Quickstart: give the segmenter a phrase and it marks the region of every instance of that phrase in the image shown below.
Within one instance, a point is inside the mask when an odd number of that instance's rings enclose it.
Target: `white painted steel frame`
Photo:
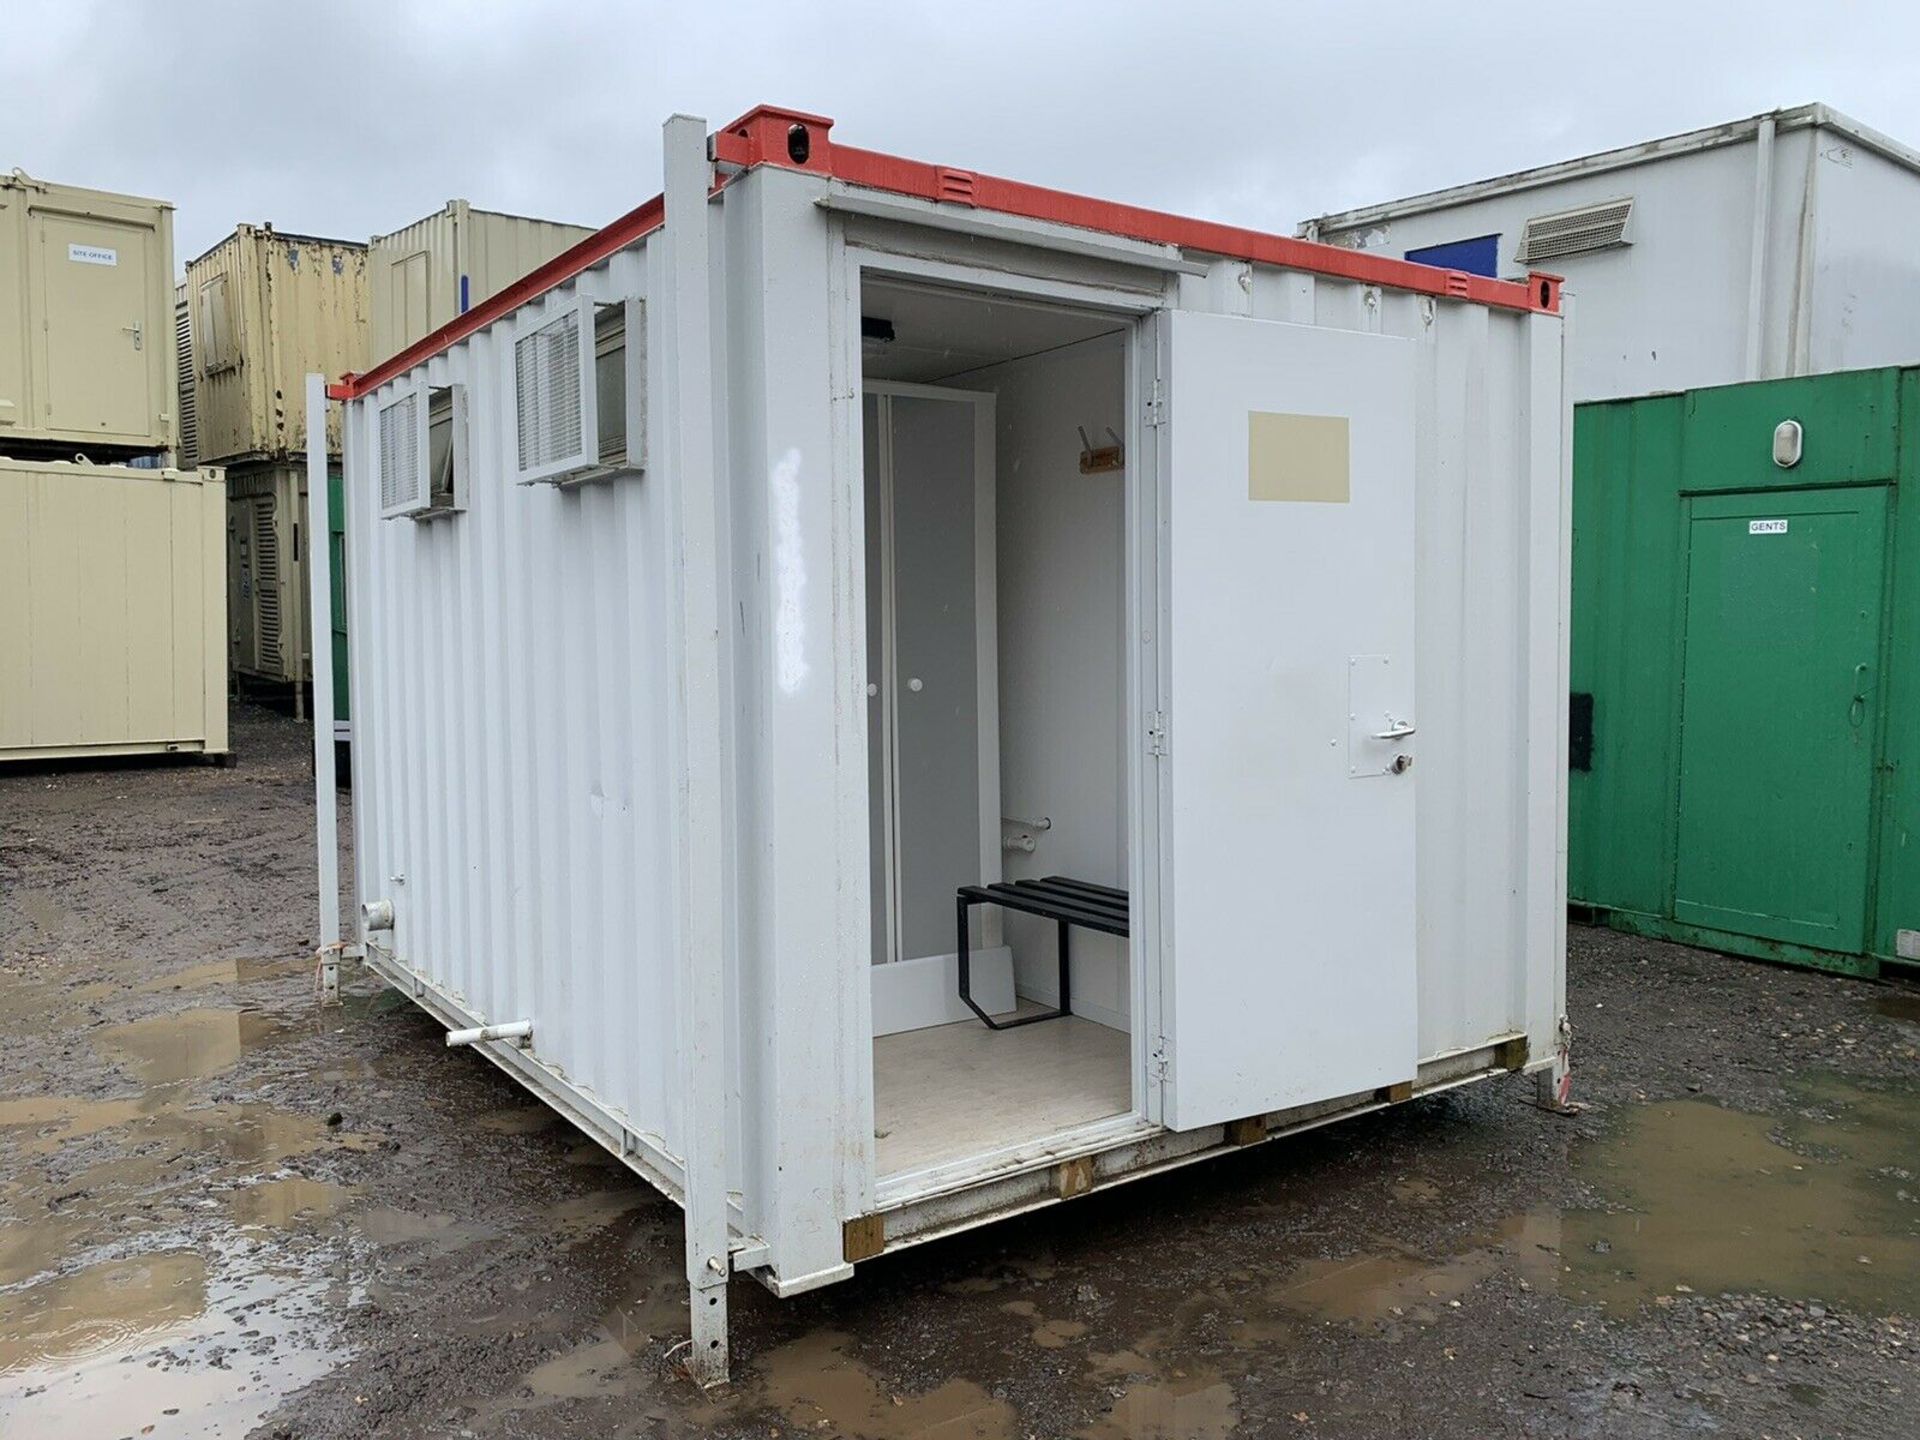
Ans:
[[[674,576],[679,602],[681,666],[677,678],[677,751],[685,758],[675,799],[682,844],[670,847],[676,883],[681,978],[678,1032],[688,1096],[685,1154],[686,1267],[691,1293],[692,1344],[687,1368],[703,1385],[724,1381],[728,1372],[726,1289],[730,1271],[725,1140],[729,1121],[726,972],[728,819],[724,780],[722,671],[726,643],[721,569],[726,555],[714,430],[713,362],[706,124],[693,116],[676,115],[667,122],[664,141],[669,323],[674,361],[668,415],[674,484],[666,490],[675,513],[668,530],[678,538]],[[594,350],[591,306],[582,304],[583,389],[590,393]],[[590,448],[598,445],[593,410],[583,393],[583,423]]]
[[[713,1296],[716,1253],[785,1295],[847,1277],[841,1224],[884,1207],[890,1248],[1049,1201],[1049,1168],[1065,1153],[1095,1154],[1102,1182],[1221,1148],[1217,1133],[1159,1133],[1151,1063],[1159,987],[1151,983],[1162,787],[1150,740],[1167,684],[1164,650],[1165,473],[1153,439],[1165,375],[1140,318],[1168,306],[1404,335],[1419,346],[1417,453],[1419,647],[1421,745],[1419,1006],[1422,1087],[1494,1074],[1499,1042],[1524,1039],[1533,1069],[1557,1072],[1561,1032],[1568,448],[1560,321],[1195,255],[1178,269],[823,209],[821,177],[770,167],[747,173],[700,207],[707,239],[675,246],[672,196],[709,179],[694,122],[681,121],[666,226],[545,297],[649,298],[647,378],[663,451],[658,474],[569,490],[511,485],[510,316],[349,405],[347,456],[351,656],[361,788],[354,811],[361,896],[395,900],[396,931],[368,962],[453,1028],[531,1018],[535,1045],[480,1047],[667,1194],[690,1205],[689,1282]],[[991,1177],[980,1167],[877,1193],[873,1159],[859,303],[861,271],[1102,311],[1129,320],[1128,415],[1129,801],[1133,818],[1135,1100],[1141,1119],[996,1157]],[[471,508],[439,524],[382,521],[368,494],[374,410],[398,385],[470,384]],[[697,711],[712,747],[688,763]],[[706,316],[711,363],[687,366],[698,340]],[[722,1116],[689,1147],[692,1115]],[[704,444],[710,483],[689,475]],[[1330,1096],[1346,1114],[1378,1102]],[[691,847],[694,796],[706,827]]]
[[[1158,783],[1151,753],[1144,754],[1147,712],[1157,706],[1158,685],[1143,683],[1142,674],[1157,675],[1162,665],[1156,637],[1165,633],[1157,578],[1143,585],[1136,572],[1143,545],[1157,530],[1158,501],[1142,495],[1157,471],[1150,465],[1129,466],[1123,476],[1127,527],[1126,636],[1128,714],[1126,724],[1128,855],[1133,934],[1126,940],[1130,1012],[1130,1103],[1135,1118],[1158,1121],[1160,1075],[1148,1069],[1162,1001],[1157,946],[1142,944],[1160,914],[1159,871],[1142,868],[1145,857],[1159,855],[1158,836],[1145,834],[1146,807],[1141,787]],[[889,248],[876,237],[846,245],[841,322],[858,335],[864,279],[916,282],[987,302],[996,296],[1014,297],[1058,310],[1105,314],[1128,326],[1124,453],[1139,457],[1146,404],[1141,391],[1141,351],[1152,346],[1143,321],[1162,304],[1160,276],[1129,272],[1130,284],[1096,283],[1007,268],[942,254],[924,243]],[[941,1166],[936,1174],[915,1172],[876,1182],[870,1163],[866,1209],[904,1203],[919,1185],[952,1186],[968,1166]],[[1099,1133],[1112,1126],[1105,1120],[1010,1147],[1018,1155],[1043,1158],[1084,1133]],[[837,454],[844,474],[854,477],[855,495],[865,455],[857,431]],[[833,381],[836,394],[862,376],[857,352],[852,372],[841,368]],[[972,1161],[973,1168],[993,1169],[1006,1159],[1002,1151]],[[870,1106],[872,1083],[870,1056],[863,1086]],[[997,805],[992,827],[996,853],[1000,831]],[[1151,574],[1162,574],[1156,552]],[[853,553],[864,556],[864,537]]]
[[[338,961],[341,946],[338,823],[334,737],[323,718],[333,716],[331,529],[328,516],[329,484],[326,381],[320,374],[306,376],[305,403],[308,441],[306,458],[308,502],[307,532],[310,539],[307,560],[310,653],[321,661],[312,666],[313,710],[312,740],[314,767],[318,898],[318,961],[327,991],[337,992]],[[313,536],[327,539],[313,544]]]

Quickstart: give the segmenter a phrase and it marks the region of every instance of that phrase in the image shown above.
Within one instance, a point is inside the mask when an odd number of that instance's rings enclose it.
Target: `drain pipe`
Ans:
[[[509,1041],[524,1048],[530,1045],[533,1026],[531,1021],[520,1021],[449,1031],[446,1036],[447,1047],[461,1046],[493,1041]]]
[[[1766,268],[1772,233],[1772,199],[1776,118],[1768,114],[1759,120],[1756,132],[1756,150],[1745,363],[1746,379],[1755,380],[1763,377],[1765,352]],[[1816,132],[1809,143],[1817,147]]]

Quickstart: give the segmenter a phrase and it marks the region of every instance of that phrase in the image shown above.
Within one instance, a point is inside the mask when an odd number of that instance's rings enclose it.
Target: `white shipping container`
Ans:
[[[666,193],[610,226],[538,295],[474,308],[427,359],[405,356],[343,384],[356,761],[355,852],[366,962],[686,1208],[695,1374],[724,1375],[726,1279],[743,1271],[785,1296],[849,1277],[856,1261],[1233,1148],[1497,1073],[1526,1070],[1563,1096],[1568,418],[1557,284],[1492,282],[836,146],[826,119],[761,108],[710,137],[699,120],[667,123]],[[331,895],[331,749],[318,754],[323,915]]]
[[[1908,237],[1920,223],[1920,153],[1817,103],[1302,222],[1301,235],[1376,255],[1413,256],[1501,275],[1523,275],[1532,267],[1559,272],[1580,302],[1581,321],[1570,349],[1569,395],[1577,402],[1912,362],[1920,319],[1920,292]]]

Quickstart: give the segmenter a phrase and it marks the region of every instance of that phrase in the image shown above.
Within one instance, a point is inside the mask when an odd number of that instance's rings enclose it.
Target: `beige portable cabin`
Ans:
[[[167,452],[175,445],[177,399],[173,335],[172,206],[165,202],[35,180],[18,169],[0,176],[0,453],[27,457],[116,459]]]
[[[451,200],[443,208],[393,232],[374,237],[371,246],[372,341],[374,358],[384,359],[427,335],[593,233],[589,228],[475,208],[464,200]]]
[[[222,756],[228,751],[226,605],[223,569],[225,486],[220,469],[180,470],[0,459],[0,762],[182,752]]]
[[[339,372],[364,367],[371,358],[366,244],[276,232],[271,226],[243,225],[189,265],[185,289],[190,309],[194,423],[199,454],[229,465],[225,560],[230,614],[229,653],[236,674],[276,685],[299,685],[309,677],[304,598],[306,550],[303,385],[309,371]],[[339,417],[328,418],[326,445],[330,456],[339,451]]]
[[[198,454],[222,464],[303,456],[306,440],[301,410],[304,376],[310,372],[340,373],[364,367],[371,360],[366,244],[277,232],[270,226],[243,225],[187,266],[186,287],[191,316]],[[338,418],[330,422],[329,451],[338,453]]]

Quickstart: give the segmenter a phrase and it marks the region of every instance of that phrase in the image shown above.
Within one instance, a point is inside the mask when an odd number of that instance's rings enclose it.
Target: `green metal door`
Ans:
[[[1685,610],[1674,916],[1684,923],[1843,952],[1859,952],[1865,941],[1872,779],[1887,514],[1886,489],[1877,488],[1698,496],[1686,501]]]

